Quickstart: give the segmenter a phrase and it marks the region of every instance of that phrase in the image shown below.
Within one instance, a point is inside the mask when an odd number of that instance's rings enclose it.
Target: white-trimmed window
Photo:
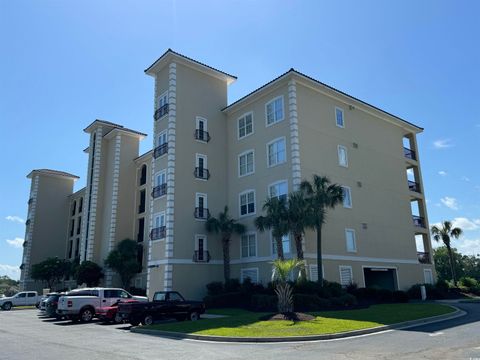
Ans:
[[[157,109],[161,108],[161,107],[166,105],[167,103],[168,105],[168,91],[166,91],[159,96],[158,95],[157,102]]]
[[[340,284],[343,286],[347,286],[353,283],[353,276],[352,267],[350,266],[341,265],[339,266],[340,280]]]
[[[197,130],[208,131],[208,123],[207,119],[199,116],[196,116],[196,128]]]
[[[165,169],[160,171],[155,174],[155,186],[159,186],[165,184],[166,184],[167,180],[166,179],[166,171]]]
[[[256,234],[257,233],[253,232],[251,233],[247,233],[242,235],[241,238],[241,256],[242,258],[255,257],[257,254],[257,243]]]
[[[239,194],[239,206],[240,216],[244,216],[251,215],[255,214],[256,210],[255,201],[255,191],[253,190],[247,190]]]
[[[282,236],[282,241],[283,253],[286,254],[290,254],[291,252],[291,242],[289,234]],[[272,252],[273,254],[277,254],[276,247],[276,242],[275,238],[271,235],[272,243]]]
[[[160,146],[167,143],[168,142],[167,137],[167,131],[165,130],[161,132],[160,132],[157,138],[157,146]]]
[[[335,116],[336,126],[338,127],[343,128],[345,127],[344,118],[344,110],[338,107],[335,107]]]
[[[434,284],[433,274],[431,269],[424,269],[424,278],[425,284]]]
[[[348,167],[348,155],[346,146],[338,145],[338,159],[339,165],[344,167]]]
[[[349,228],[345,229],[346,246],[347,252],[355,252],[357,251],[356,242],[356,237],[355,230],[353,229],[347,229]]]
[[[208,194],[202,193],[196,193],[195,202],[195,206],[198,208],[206,209],[208,208],[207,195]]]
[[[245,269],[241,269],[241,282],[244,282],[248,277],[254,283],[258,283],[259,281],[258,272],[259,274],[258,268],[243,268]]]
[[[283,96],[280,96],[275,98],[270,101],[265,105],[266,117],[266,126],[269,126],[278,122],[282,121],[284,118],[284,105]]]
[[[154,215],[154,228],[160,228],[165,226],[165,220],[166,220],[165,216],[165,212],[161,212]]]
[[[316,264],[310,264],[309,267],[309,280],[312,281],[318,281],[318,268]],[[323,279],[325,279],[325,274],[324,267],[322,264],[322,271]]]
[[[352,208],[352,201],[351,192],[351,188],[346,186],[342,186],[343,194],[343,207],[346,208]]]
[[[253,133],[253,114],[254,113],[250,112],[245,114],[237,120],[238,132],[238,139],[241,139]]]
[[[272,141],[267,144],[267,162],[269,167],[275,166],[280,164],[286,162],[286,141],[285,137],[281,137]]]
[[[249,150],[240,154],[238,157],[238,165],[239,169],[238,169],[240,177],[249,175],[254,173],[255,169],[254,158],[254,150]]]
[[[276,182],[269,185],[268,190],[268,194],[270,198],[272,198],[276,197],[280,199],[282,198],[285,199],[287,198],[288,190],[288,184],[286,180],[282,180]]]

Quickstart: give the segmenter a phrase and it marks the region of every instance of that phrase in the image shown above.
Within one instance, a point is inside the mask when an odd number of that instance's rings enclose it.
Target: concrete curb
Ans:
[[[134,327],[129,331],[136,333],[175,339],[187,339],[218,342],[247,343],[263,343],[286,342],[299,342],[338,339],[370,334],[380,332],[387,330],[399,329],[403,329],[454,319],[466,315],[467,313],[452,305],[447,305],[457,310],[452,313],[394,324],[365,329],[351,331],[339,333],[331,334],[300,336],[259,338],[257,337],[232,337],[188,334],[175,332],[147,329],[143,329],[140,327]]]

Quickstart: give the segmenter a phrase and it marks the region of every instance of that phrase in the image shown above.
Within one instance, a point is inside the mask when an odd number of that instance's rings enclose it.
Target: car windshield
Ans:
[[[155,292],[154,299],[152,300],[157,301],[165,301],[166,299],[166,293],[160,292],[156,293]]]

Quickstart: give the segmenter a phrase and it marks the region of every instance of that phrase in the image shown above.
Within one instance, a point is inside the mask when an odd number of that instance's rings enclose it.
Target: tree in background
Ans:
[[[102,277],[104,276],[102,269],[99,265],[91,261],[83,261],[78,267],[76,274],[76,278],[77,284],[81,285],[81,284],[85,283],[88,287],[98,286]]]
[[[6,275],[4,276],[0,276],[0,296],[4,295],[5,296],[11,296],[19,291],[19,281],[13,280]]]
[[[141,265],[138,260],[137,257],[139,246],[136,241],[129,239],[124,239],[118,243],[115,249],[110,252],[105,260],[105,265],[117,273],[120,277],[124,289],[128,289],[130,283],[132,279],[137,273],[141,271]]]
[[[447,250],[449,258],[451,277],[455,286],[457,286],[457,279],[455,269],[455,264],[451,247],[451,238],[458,239],[462,235],[463,231],[458,227],[452,228],[452,221],[443,221],[439,226],[435,225],[431,227],[431,232],[435,241],[439,242],[443,242]]]
[[[472,255],[463,255],[454,248],[451,248],[455,274],[456,274],[458,278],[465,277],[469,277],[474,278],[480,281],[480,257]],[[451,275],[450,258],[446,247],[442,246],[433,250],[433,256],[438,279],[441,280],[447,281],[451,279]]]
[[[67,260],[60,259],[56,257],[54,258],[49,258],[39,263],[32,265],[31,274],[32,279],[45,282],[48,288],[52,289],[54,285],[58,283],[64,279],[69,270],[70,264],[71,263]]]

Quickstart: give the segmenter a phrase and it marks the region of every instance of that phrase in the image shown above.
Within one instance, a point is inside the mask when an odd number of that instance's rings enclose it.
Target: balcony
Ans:
[[[31,221],[30,219],[27,219],[25,223],[26,226],[30,226],[29,225]]]
[[[404,156],[409,159],[413,160],[417,160],[416,154],[415,151],[408,148],[404,147]]]
[[[24,270],[25,269],[25,265],[23,262],[19,267],[20,270]]]
[[[210,136],[208,132],[203,130],[197,129],[196,128],[194,136],[196,140],[204,141],[205,142],[209,142],[210,140]]]
[[[194,173],[195,178],[206,180],[208,180],[210,176],[209,171],[209,170],[202,167],[196,167]]]
[[[423,217],[412,215],[414,226],[424,228],[426,228],[425,219]]]
[[[414,192],[421,193],[420,188],[420,184],[416,182],[412,181],[409,180],[408,182],[409,190]]]
[[[161,118],[165,115],[168,114],[169,110],[169,106],[167,103],[156,110],[154,114],[154,118],[155,120],[159,120]]]
[[[194,251],[193,260],[193,262],[205,262],[205,263],[209,262],[211,258],[209,252],[210,251],[205,250],[203,251]]]
[[[161,196],[166,195],[167,189],[167,184],[165,183],[162,184],[154,187],[152,192],[151,194],[153,198],[157,198]]]
[[[24,249],[26,247],[28,242],[26,241],[24,241],[22,245],[23,245]]]
[[[154,228],[152,229],[150,235],[150,239],[153,240],[164,239],[166,235],[166,227],[164,226],[160,226],[162,227]]]
[[[430,264],[430,256],[428,252],[417,252],[417,255],[419,263],[424,264]]]
[[[195,210],[194,215],[196,219],[207,219],[209,215],[209,211],[207,208],[201,207],[196,207]]]
[[[34,199],[33,198],[29,198],[28,203],[28,205],[31,205],[32,204]]]
[[[158,146],[154,149],[154,154],[153,154],[155,159],[167,153],[168,151],[168,143],[165,143]]]

